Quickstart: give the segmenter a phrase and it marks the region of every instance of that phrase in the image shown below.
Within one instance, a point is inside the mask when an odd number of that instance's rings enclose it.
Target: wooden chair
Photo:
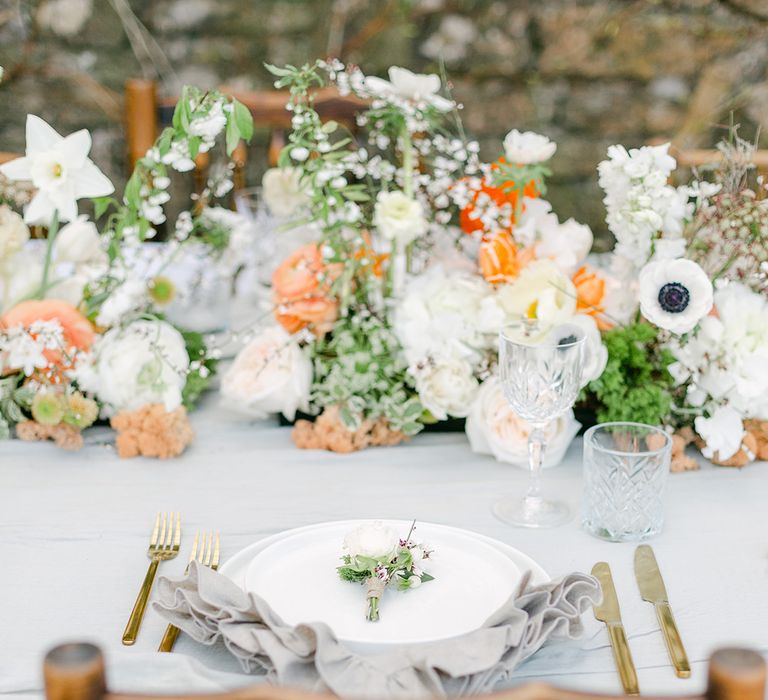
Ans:
[[[260,684],[226,693],[187,696],[181,695],[156,696],[115,694],[109,692],[106,685],[104,661],[98,648],[90,644],[63,644],[50,651],[45,658],[43,672],[47,700],[307,700],[334,700],[335,696],[323,695]],[[741,649],[722,649],[715,652],[710,659],[707,689],[703,695],[683,696],[685,700],[764,700],[766,685],[766,662],[757,652]],[[533,683],[487,696],[487,700],[619,700],[624,697],[584,693],[559,689],[543,683]]]
[[[131,79],[126,82],[125,93],[125,127],[130,167],[152,146],[162,126],[170,124],[177,97],[158,98],[156,81],[141,79]],[[291,113],[285,109],[289,94],[285,91],[241,91],[223,86],[220,91],[235,98],[250,109],[256,129],[265,129],[269,130],[268,161],[270,166],[275,165],[281,149],[286,143],[285,131],[291,126]],[[324,120],[334,120],[352,130],[356,127],[355,115],[366,103],[353,96],[342,96],[333,88],[323,88],[315,92],[315,107]],[[235,165],[234,181],[236,190],[244,187],[244,171],[247,159],[247,150],[245,144],[241,142],[233,154]],[[197,161],[198,180],[203,179],[208,163],[208,154],[201,154]]]
[[[703,149],[693,148],[689,149],[677,146],[673,142],[669,152],[676,160],[679,168],[698,168],[719,163],[722,159],[722,153],[716,149]],[[753,161],[758,174],[768,178],[768,150],[756,150],[753,155]],[[649,142],[649,145],[660,145],[667,142],[669,139],[659,138],[655,138]]]
[[[0,165],[15,159],[22,156],[21,154],[9,152],[4,152],[0,151]]]

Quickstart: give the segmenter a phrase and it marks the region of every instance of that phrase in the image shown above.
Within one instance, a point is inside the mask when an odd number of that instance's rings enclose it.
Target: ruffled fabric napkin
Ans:
[[[576,572],[559,581],[525,589],[506,603],[479,629],[461,637],[429,644],[396,648],[389,652],[373,655],[355,653],[338,641],[329,627],[321,623],[308,623],[293,627],[285,624],[262,598],[247,593],[225,576],[193,562],[186,577],[176,581],[162,576],[157,585],[158,600],[152,605],[157,612],[200,643],[211,645],[220,639],[248,673],[263,673],[271,683],[317,691],[330,691],[345,698],[413,698],[478,694],[488,692],[511,675],[516,666],[535,652],[553,635],[577,636],[581,631],[580,615],[601,597],[598,580]]]

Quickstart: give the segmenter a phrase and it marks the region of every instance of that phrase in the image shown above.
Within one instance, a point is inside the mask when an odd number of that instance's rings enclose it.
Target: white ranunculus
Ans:
[[[54,257],[57,262],[87,263],[104,261],[107,256],[101,246],[101,239],[95,224],[85,215],[80,215],[74,220],[61,228],[54,242]]]
[[[510,321],[523,317],[537,319],[542,330],[567,322],[572,318],[576,309],[576,291],[572,281],[550,260],[537,260],[526,266],[512,283],[500,287],[497,293],[497,301]]]
[[[312,364],[297,342],[281,327],[275,326],[263,330],[240,351],[232,365],[222,378],[221,392],[226,404],[258,418],[263,418],[270,414],[281,413],[290,420],[294,419],[297,410],[307,411],[309,407],[309,396],[312,379]]]
[[[305,187],[301,184],[301,169],[289,167],[276,167],[267,170],[262,179],[262,197],[272,215],[279,217],[290,217],[308,205],[310,200]]]
[[[83,198],[101,197],[111,194],[114,190],[112,183],[87,156],[91,147],[91,136],[87,130],[81,130],[66,137],[61,136],[43,120],[33,115],[28,115],[26,125],[26,155],[1,165],[0,172],[11,180],[31,180],[37,192],[25,211],[25,222],[32,224],[50,225],[56,211],[60,222],[71,221],[77,217],[77,200]]]
[[[700,416],[696,417],[694,424],[696,431],[706,444],[702,449],[702,454],[708,458],[712,458],[717,452],[717,456],[720,461],[729,459],[740,449],[745,433],[741,414],[730,406],[725,406],[716,409],[710,418]]]
[[[472,450],[480,454],[491,454],[499,461],[505,462],[524,467],[528,467],[528,439],[531,428],[530,424],[516,415],[511,408],[503,393],[499,380],[496,376],[492,376],[483,383],[468,415],[466,426],[466,431]],[[575,419],[571,410],[552,421],[544,429],[547,445],[544,455],[543,466],[547,467],[559,464],[572,440],[578,432],[580,425]]]
[[[548,161],[554,154],[558,146],[545,136],[529,131],[523,132],[513,129],[504,137],[504,150],[507,161],[512,164],[531,164]]]
[[[364,523],[353,530],[345,536],[343,545],[345,553],[353,558],[360,557],[365,557],[381,561],[388,561],[393,557],[399,545],[399,534],[379,521]]]
[[[405,246],[425,233],[427,229],[427,224],[421,204],[416,200],[399,191],[380,192],[377,197],[373,222],[383,237],[391,241],[397,242],[401,246]]]
[[[113,328],[97,340],[88,361],[81,362],[76,371],[76,377],[83,390],[95,393],[99,400],[105,404],[105,413],[110,414],[122,410],[135,410],[150,403],[162,403],[167,411],[172,411],[181,405],[183,389],[186,383],[189,359],[183,337],[174,327],[164,321],[143,319],[135,321],[124,327]]]
[[[641,312],[648,321],[675,334],[682,334],[691,331],[711,310],[713,303],[713,288],[709,278],[699,265],[689,259],[672,259],[652,262],[644,266],[640,272],[639,279]]]
[[[585,362],[582,377],[582,387],[601,376],[607,364],[608,352],[602,341],[602,337],[594,318],[589,315],[578,313],[570,319],[569,324],[577,326],[583,330],[586,336],[585,355]]]
[[[415,378],[416,390],[423,406],[438,420],[446,420],[449,416],[458,417],[465,417],[476,394],[479,386],[477,380],[474,376],[471,364],[464,359],[451,356],[433,358],[422,366],[410,369]]]
[[[415,103],[424,103],[432,106],[439,111],[447,112],[454,108],[453,102],[438,95],[441,85],[440,77],[435,74],[416,74],[404,68],[393,66],[388,69],[389,81],[373,76],[366,77],[364,85],[367,91],[374,97],[379,97],[385,100],[399,98]]]
[[[22,218],[7,205],[0,205],[0,261],[6,260],[20,251],[29,239],[29,230]]]

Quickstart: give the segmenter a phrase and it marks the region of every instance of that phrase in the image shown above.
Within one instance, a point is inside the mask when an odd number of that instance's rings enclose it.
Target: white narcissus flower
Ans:
[[[365,523],[359,526],[346,535],[344,539],[344,552],[354,559],[358,557],[364,557],[374,559],[378,561],[389,561],[394,555],[399,545],[399,534],[379,521]]]
[[[21,217],[9,207],[3,204],[0,208],[0,261],[6,260],[20,251],[28,240],[30,236],[28,228]]]
[[[83,390],[94,393],[105,406],[105,413],[110,414],[122,410],[135,410],[150,403],[162,403],[167,411],[175,410],[182,403],[182,391],[186,383],[189,359],[183,337],[174,327],[163,321],[142,319],[133,322],[123,328],[115,327],[98,339],[88,359],[80,362],[75,372],[75,377]]]
[[[643,316],[652,323],[675,334],[682,334],[691,331],[711,310],[713,303],[713,286],[707,275],[697,263],[687,259],[672,259],[648,263],[642,269],[639,276],[640,306]]]
[[[455,107],[453,102],[438,95],[441,85],[440,77],[435,74],[416,74],[404,68],[393,66],[388,69],[389,81],[373,76],[366,77],[364,84],[368,92],[373,96],[385,99],[396,97],[416,103],[426,103],[443,112],[447,112]]]
[[[741,414],[732,407],[726,406],[716,409],[711,417],[697,416],[694,423],[696,431],[706,444],[702,449],[702,454],[710,460],[716,455],[719,461],[727,460],[739,451],[743,439],[746,433],[744,428]]]
[[[390,192],[380,192],[377,197],[373,222],[383,237],[400,245],[405,246],[425,233],[427,229],[427,224],[421,204],[401,191],[394,191]]]
[[[311,362],[295,340],[283,328],[277,326],[264,329],[240,351],[232,365],[222,378],[221,391],[225,404],[258,418],[264,418],[270,414],[281,413],[289,420],[293,420],[297,410],[307,411],[309,407],[309,396],[313,373]]]
[[[85,215],[80,215],[74,220],[61,228],[54,242],[54,258],[59,262],[71,262],[76,264],[101,262],[106,259],[106,254],[101,245],[101,238],[95,224]]]
[[[521,132],[513,128],[505,137],[503,142],[506,160],[511,164],[533,164],[549,160],[555,153],[557,145],[545,136],[529,131]]]
[[[423,406],[438,420],[446,420],[449,416],[465,417],[476,394],[479,386],[469,362],[461,358],[450,356],[433,358],[422,366],[411,368],[410,372],[415,378],[416,391]]]
[[[531,429],[530,424],[516,415],[513,411],[505,397],[497,376],[492,376],[483,383],[468,415],[466,426],[466,432],[472,449],[475,453],[492,455],[499,461],[523,467],[528,467],[528,439]],[[548,423],[544,430],[547,447],[544,453],[543,467],[555,466],[561,462],[568,447],[581,426],[575,419],[572,410],[568,412]]]
[[[106,196],[115,191],[112,183],[87,156],[91,147],[91,136],[87,130],[81,130],[63,138],[42,119],[31,114],[26,117],[26,155],[0,166],[0,173],[12,180],[31,180],[37,192],[25,211],[25,222],[32,224],[50,225],[57,210],[59,221],[71,221],[77,217],[77,199]]]
[[[310,201],[306,188],[301,185],[301,172],[298,168],[286,167],[276,167],[267,170],[262,179],[262,198],[272,214],[278,217],[289,217],[308,205]]]

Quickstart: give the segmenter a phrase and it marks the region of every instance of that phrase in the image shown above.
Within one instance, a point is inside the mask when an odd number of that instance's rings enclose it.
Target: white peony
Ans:
[[[466,431],[472,450],[480,454],[492,454],[497,460],[523,467],[528,467],[528,439],[531,427],[528,422],[520,418],[514,413],[504,395],[497,376],[492,376],[483,383],[471,407],[466,424]],[[543,467],[555,466],[561,462],[568,447],[581,426],[575,419],[572,410],[568,412],[548,423],[544,430],[547,446],[544,454]]]
[[[503,144],[507,161],[512,164],[531,164],[548,161],[554,154],[558,146],[545,136],[529,131],[523,132],[513,129],[505,136]]]
[[[71,262],[76,264],[83,263],[100,262],[106,260],[106,254],[101,245],[101,239],[95,224],[85,215],[80,215],[74,220],[61,228],[54,242],[54,256],[57,262]]]
[[[423,406],[438,420],[446,420],[449,416],[464,417],[468,414],[472,402],[477,392],[479,385],[473,373],[473,368],[469,362],[461,358],[453,356],[438,356],[419,366],[410,368],[411,373],[415,378],[416,391]]]
[[[0,205],[0,261],[6,260],[21,250],[29,239],[29,230],[22,218],[7,205]]]
[[[389,561],[394,555],[399,545],[399,534],[379,520],[371,523],[364,523],[353,530],[345,536],[343,545],[345,553],[352,558],[363,557],[374,559],[380,561]]]
[[[365,77],[364,87],[371,96],[390,101],[399,99],[418,104],[423,103],[443,112],[447,112],[454,108],[455,104],[451,101],[437,94],[442,86],[439,76],[435,74],[417,74],[404,68],[393,66],[388,69],[389,81],[373,76]]]
[[[263,330],[241,350],[222,379],[221,392],[224,399],[234,407],[258,418],[263,418],[272,413],[281,413],[290,420],[294,419],[297,410],[307,411],[309,407],[309,394],[312,381],[312,364],[294,339],[281,327],[275,326]]]
[[[713,304],[713,288],[709,278],[699,265],[689,259],[671,259],[648,263],[640,272],[639,279],[641,312],[648,321],[675,334],[682,334],[691,331],[711,309]]]
[[[276,167],[267,170],[262,179],[262,197],[269,210],[274,216],[286,218],[295,214],[311,202],[305,187],[301,184],[301,169],[289,167]]]
[[[380,192],[377,197],[373,222],[383,237],[398,244],[403,247],[425,233],[427,229],[427,224],[421,204],[416,200],[399,191]]]
[[[709,459],[713,458],[716,452],[719,460],[727,460],[739,451],[743,439],[746,433],[743,424],[741,415],[733,408],[727,406],[716,409],[710,418],[700,416],[696,417],[694,424],[696,431],[706,444],[702,449],[702,454]]]
[[[183,337],[174,327],[164,321],[143,319],[135,321],[124,327],[113,328],[97,340],[90,357],[79,364],[75,375],[82,389],[95,393],[99,400],[105,404],[106,415],[122,410],[135,410],[150,403],[162,403],[167,411],[171,411],[181,405],[183,389],[186,383],[189,359]]]

